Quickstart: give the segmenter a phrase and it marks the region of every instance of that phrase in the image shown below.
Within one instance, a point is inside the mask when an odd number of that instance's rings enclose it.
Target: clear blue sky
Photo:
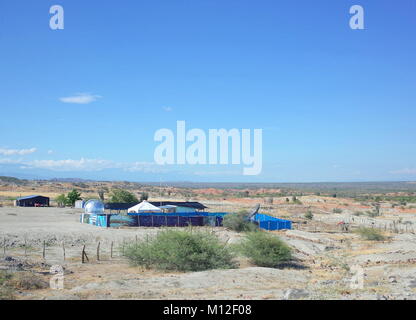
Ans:
[[[2,0],[0,4],[0,174],[33,177],[71,177],[143,181],[191,180],[196,181],[273,181],[279,182],[395,180],[416,180],[416,40],[416,2],[412,0],[349,1],[345,0],[285,1],[270,0],[116,1],[47,0],[27,1]],[[258,177],[243,176],[241,167],[230,165],[214,166],[158,166],[153,163],[153,152],[158,143],[153,140],[154,132],[161,128],[176,129],[176,120],[185,120],[188,128],[242,128],[263,128],[263,171]],[[49,27],[49,8],[57,3],[65,9],[65,29],[53,31]],[[355,4],[363,5],[365,12],[365,30],[351,30],[349,8]],[[73,103],[77,98],[91,103]]]

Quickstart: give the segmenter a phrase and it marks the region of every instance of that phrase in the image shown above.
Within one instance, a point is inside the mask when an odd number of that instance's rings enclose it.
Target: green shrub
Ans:
[[[223,226],[237,232],[247,232],[254,231],[258,229],[256,225],[251,222],[246,220],[248,213],[247,211],[241,211],[237,213],[231,213],[224,216],[223,222]]]
[[[13,300],[14,298],[13,291],[8,284],[9,284],[9,282],[12,278],[12,274],[8,272],[1,270],[0,271],[0,300]]]
[[[267,267],[276,267],[280,264],[287,262],[291,259],[291,249],[281,239],[274,235],[269,234],[265,232],[258,231],[258,232],[247,233],[245,238],[237,248],[242,254],[249,258],[251,262],[258,266]]]
[[[333,213],[337,213],[338,214],[343,212],[342,209],[338,208],[334,208],[333,211]]]
[[[313,219],[313,214],[311,210],[308,210],[306,214],[304,216],[306,219],[311,220]]]
[[[375,217],[379,216],[379,213],[376,211],[368,211],[366,212],[369,217]]]
[[[234,256],[216,236],[206,232],[195,232],[187,230],[166,230],[157,234],[154,238],[140,242],[127,246],[124,250],[125,255],[133,265],[143,266],[147,268],[154,268],[162,270],[195,271],[199,271],[213,269],[224,269],[237,267],[233,260]]]
[[[356,233],[360,235],[363,239],[367,240],[376,241],[381,241],[385,240],[385,236],[382,235],[380,231],[377,230],[372,228],[360,227],[360,228],[356,230]]]
[[[112,189],[109,195],[109,202],[112,203],[138,203],[139,201],[137,197],[132,193],[126,190],[120,189],[114,188],[116,189]]]

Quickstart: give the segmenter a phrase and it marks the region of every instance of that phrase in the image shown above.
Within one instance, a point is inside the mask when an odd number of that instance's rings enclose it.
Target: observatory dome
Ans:
[[[84,206],[84,209],[86,214],[104,214],[104,204],[102,201],[98,200],[88,200]]]

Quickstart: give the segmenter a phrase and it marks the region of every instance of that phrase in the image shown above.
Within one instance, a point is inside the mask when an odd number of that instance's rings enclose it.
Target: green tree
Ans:
[[[79,200],[81,200],[81,193],[79,192],[75,189],[74,189],[68,193],[66,199],[67,197],[67,204],[71,206],[74,206],[76,201]]]
[[[61,194],[55,198],[56,204],[57,202],[58,207],[64,207],[68,202],[68,200],[65,194]]]
[[[149,196],[150,195],[146,192],[143,192],[140,197],[140,201],[148,200]]]
[[[120,189],[112,189],[110,194],[109,195],[109,202],[116,203],[135,203],[139,202],[138,198],[132,193],[128,191]]]

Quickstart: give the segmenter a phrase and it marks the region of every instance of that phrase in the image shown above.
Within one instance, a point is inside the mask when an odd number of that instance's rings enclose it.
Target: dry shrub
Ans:
[[[30,272],[18,272],[8,281],[8,285],[18,290],[33,290],[44,289],[50,286],[49,285],[49,284],[40,277]]]
[[[355,232],[359,234],[363,239],[373,241],[382,241],[386,239],[386,237],[378,230],[372,228],[368,228],[362,227],[358,229]]]

